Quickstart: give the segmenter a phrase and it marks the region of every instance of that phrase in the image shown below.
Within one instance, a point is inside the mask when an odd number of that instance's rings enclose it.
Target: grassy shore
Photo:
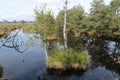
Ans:
[[[27,29],[25,28],[27,27],[31,28],[29,27],[34,23],[28,22],[23,23],[17,22],[16,23],[10,22],[12,23],[8,22],[10,23],[0,23],[0,36],[4,36],[2,35],[6,34],[6,32],[10,31],[21,28]]]
[[[64,71],[69,70],[79,70],[77,71],[81,70],[82,71],[86,69],[86,67],[88,59],[87,55],[86,55],[82,52],[68,51],[67,49],[67,51],[63,49],[64,50],[60,50],[55,49],[51,50],[48,54],[48,59],[46,61],[47,69],[51,69]]]

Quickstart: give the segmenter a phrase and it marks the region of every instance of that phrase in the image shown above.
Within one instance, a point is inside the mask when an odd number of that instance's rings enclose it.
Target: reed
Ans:
[[[86,64],[88,59],[87,55],[82,52],[78,52],[72,51],[71,50],[67,51],[63,49],[63,50],[54,49],[52,50],[48,53],[48,58],[46,62],[47,68],[51,69],[49,68],[54,69],[61,69],[65,70],[70,69],[85,69],[86,68]]]

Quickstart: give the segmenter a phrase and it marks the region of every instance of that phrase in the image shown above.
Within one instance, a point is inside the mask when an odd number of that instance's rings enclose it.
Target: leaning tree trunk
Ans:
[[[63,32],[64,44],[65,49],[67,49],[68,48],[67,43],[67,36],[66,29],[67,17],[67,0],[65,0],[64,13],[64,21]]]

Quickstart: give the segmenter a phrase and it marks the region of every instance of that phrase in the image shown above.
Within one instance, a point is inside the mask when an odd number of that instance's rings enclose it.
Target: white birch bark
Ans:
[[[67,35],[66,30],[67,18],[67,0],[65,0],[64,13],[64,21],[63,32],[64,44],[65,49],[67,49],[68,48],[67,43]]]

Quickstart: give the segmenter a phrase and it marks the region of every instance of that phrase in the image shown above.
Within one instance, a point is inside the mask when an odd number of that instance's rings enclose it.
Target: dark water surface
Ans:
[[[17,46],[17,51],[14,47],[12,48],[6,46],[2,46],[2,45],[8,37],[12,36],[13,35],[17,32],[17,30],[12,32],[5,38],[0,38],[0,76],[2,78],[6,78],[9,80],[119,80],[120,78],[120,63],[115,62],[113,57],[111,57],[110,52],[112,55],[112,52],[115,46],[115,42],[110,42],[105,43],[100,46],[102,48],[97,49],[96,46],[91,45],[91,47],[86,51],[87,53],[90,57],[91,58],[86,71],[83,74],[79,75],[80,74],[60,75],[62,76],[48,74],[46,69],[45,62],[45,49],[44,49],[42,41],[33,34],[27,34],[25,33],[21,30],[17,35],[14,42],[16,43],[15,45]],[[6,45],[12,45],[11,41],[13,41],[11,37],[10,41],[7,42]],[[27,49],[25,52],[21,53],[17,52],[20,51],[24,50]],[[119,50],[118,48],[115,52],[120,55]],[[93,53],[97,53],[98,54],[93,54]],[[99,44],[101,43],[96,43]],[[110,54],[105,54],[108,53]],[[17,41],[17,43],[15,42]],[[19,45],[21,46],[18,46]]]

